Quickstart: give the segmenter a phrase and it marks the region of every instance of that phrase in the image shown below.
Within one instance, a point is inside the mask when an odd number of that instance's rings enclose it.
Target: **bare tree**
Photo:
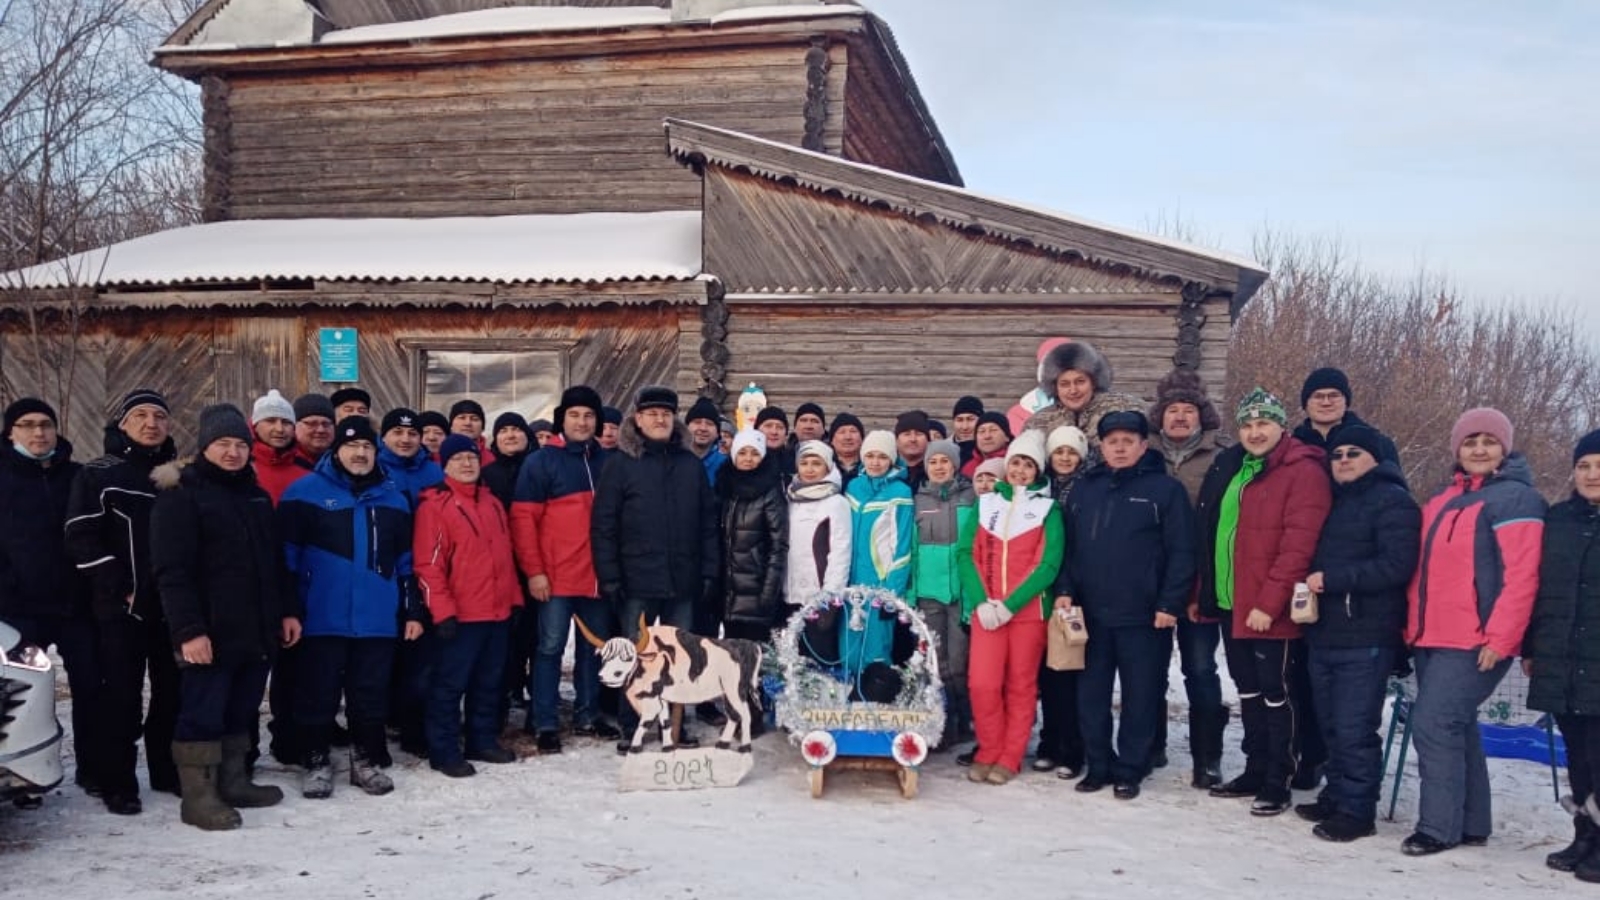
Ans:
[[[1447,435],[1455,418],[1468,407],[1487,405],[1502,409],[1515,423],[1517,448],[1527,456],[1540,488],[1552,496],[1566,483],[1570,469],[1570,448],[1576,437],[1595,426],[1596,397],[1600,397],[1600,353],[1571,312],[1510,302],[1496,306],[1470,302],[1445,277],[1425,272],[1399,284],[1365,271],[1336,243],[1268,233],[1257,239],[1256,257],[1274,273],[1235,325],[1232,344],[1229,395],[1237,397],[1259,383],[1296,405],[1299,386],[1311,369],[1328,364],[1346,370],[1355,386],[1355,409],[1396,439],[1408,477],[1419,493],[1431,493],[1448,474],[1454,461]]]

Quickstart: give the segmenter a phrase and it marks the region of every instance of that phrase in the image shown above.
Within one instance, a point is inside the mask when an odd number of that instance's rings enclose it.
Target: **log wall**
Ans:
[[[405,68],[231,76],[227,96],[230,144],[228,196],[232,218],[479,215],[687,209],[699,206],[701,179],[663,153],[662,122],[667,117],[686,118],[796,145],[806,136],[807,45],[795,45],[549,60],[523,60]],[[843,47],[827,80],[828,146],[838,148],[844,119]]]

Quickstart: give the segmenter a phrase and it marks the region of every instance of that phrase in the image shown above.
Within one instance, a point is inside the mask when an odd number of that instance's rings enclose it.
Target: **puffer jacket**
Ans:
[[[1318,599],[1319,621],[1303,627],[1305,639],[1314,647],[1333,648],[1400,647],[1406,616],[1406,588],[1416,567],[1420,544],[1421,512],[1396,464],[1385,460],[1365,475],[1350,484],[1333,484],[1333,504],[1320,534],[1310,571],[1323,573],[1324,589]]]
[[[304,635],[362,638],[399,636],[402,617],[422,621],[426,613],[415,597],[413,581],[413,517],[410,503],[380,466],[367,478],[356,481],[338,465],[335,453],[325,454],[314,472],[291,485],[277,508],[286,564],[296,582],[296,616],[302,620]]]
[[[279,450],[258,439],[252,444],[252,464],[258,484],[268,494],[275,506],[290,484],[309,473],[310,469],[301,464],[301,457],[295,444],[291,443],[289,447]]]
[[[966,617],[989,599],[1000,599],[1018,621],[1043,621],[1046,604],[1054,602],[1047,596],[1058,575],[1064,548],[1064,534],[1060,509],[1051,496],[1046,481],[1022,489],[1005,482],[996,483],[995,491],[978,497],[977,513],[959,538],[958,561],[962,574]]]
[[[1196,562],[1195,533],[1192,511],[1183,484],[1166,473],[1166,464],[1159,451],[1149,450],[1131,467],[1118,470],[1101,463],[1089,469],[1070,492],[1063,514],[1065,555],[1054,593],[1071,597],[1083,609],[1092,635],[1094,627],[1152,626],[1156,612],[1182,616],[1194,583]]]
[[[89,584],[68,556],[63,526],[74,480],[82,466],[72,461],[72,444],[61,437],[47,466],[12,450],[0,449],[0,542],[0,616],[76,617],[87,615],[89,608]]]
[[[1307,419],[1299,424],[1292,432],[1292,436],[1306,444],[1323,450],[1327,452],[1333,449],[1327,442],[1329,437],[1335,436],[1340,428],[1352,426],[1363,426],[1376,429],[1353,412],[1347,411],[1339,423],[1325,436]],[[1404,482],[1404,476],[1397,448],[1392,439],[1380,431],[1378,460],[1392,462]]]
[[[819,593],[841,591],[848,586],[851,561],[851,516],[848,502],[841,494],[839,472],[832,470],[824,481],[808,484],[791,481],[787,490],[789,519],[785,593],[785,602],[791,605],[801,605]]]
[[[1203,538],[1198,544],[1200,577],[1199,608],[1204,617],[1232,619],[1232,634],[1239,639],[1295,639],[1301,637],[1301,628],[1288,617],[1295,585],[1307,577],[1322,527],[1332,503],[1331,484],[1322,452],[1285,435],[1265,458],[1263,468],[1242,490],[1236,535],[1219,534],[1220,505],[1229,484],[1242,467],[1247,451],[1239,444],[1219,453],[1202,486],[1197,511]],[[1234,601],[1231,613],[1218,607],[1216,576],[1217,541],[1234,541]],[[1252,632],[1245,624],[1251,609],[1259,609],[1273,619],[1268,632]]]
[[[852,554],[850,585],[880,587],[904,596],[909,588],[911,571],[910,557],[914,528],[913,490],[905,483],[903,470],[891,468],[884,476],[871,476],[863,470],[844,491],[851,510]]]
[[[509,511],[514,499],[515,487],[524,463],[537,449],[536,447],[519,453],[512,454],[502,453],[491,445],[491,451],[495,458],[494,462],[482,467],[479,483],[488,489],[501,503],[503,508]]]
[[[1600,507],[1576,495],[1552,507],[1545,518],[1538,590],[1521,652],[1532,664],[1527,704],[1530,708],[1562,715],[1600,716]]]
[[[216,665],[245,664],[272,660],[280,643],[281,620],[293,610],[293,588],[276,527],[271,499],[249,466],[237,473],[228,473],[200,457],[176,473],[171,465],[157,469],[160,491],[151,513],[151,560],[174,649],[197,636],[208,636]]]
[[[964,595],[957,552],[962,530],[976,515],[977,496],[966,476],[957,475],[953,480],[942,483],[925,482],[914,498],[915,527],[913,549],[912,591],[917,599],[927,599],[964,608]]]
[[[610,453],[592,440],[549,445],[536,451],[523,465],[514,488],[511,515],[513,544],[519,569],[527,577],[542,575],[549,579],[553,596],[598,597],[600,592],[590,540],[596,483]]]
[[[499,622],[509,619],[514,609],[523,605],[524,599],[514,563],[508,519],[502,504],[487,487],[480,484],[463,484],[447,477],[442,483],[424,491],[416,512],[412,549],[418,591],[435,624],[451,617],[461,622]]]
[[[783,617],[785,565],[788,554],[788,508],[776,459],[768,454],[754,471],[739,471],[729,462],[725,462],[716,479],[721,511],[721,537],[723,544],[724,576],[722,580],[724,621],[743,624],[770,625],[778,623]]]
[[[617,450],[605,464],[596,487],[590,531],[595,571],[604,595],[699,601],[721,570],[716,501],[700,459],[690,449],[684,424],[675,419],[670,437],[664,441],[647,440],[630,417],[620,428]]]
[[[381,443],[378,448],[378,463],[390,479],[405,497],[411,509],[415,509],[424,490],[438,485],[444,481],[443,469],[424,448],[420,448],[412,457],[404,458],[394,453]]]
[[[1513,452],[1498,471],[1485,478],[1475,478],[1458,471],[1447,488],[1424,505],[1420,562],[1409,588],[1406,642],[1418,647],[1475,650],[1486,644],[1503,658],[1516,657],[1527,628],[1538,583],[1546,503],[1533,487],[1530,469],[1521,455]]]
[[[65,536],[68,555],[90,581],[92,613],[99,619],[113,619],[126,614],[158,622],[163,614],[149,560],[149,521],[157,490],[150,479],[154,469],[176,458],[176,448],[170,437],[157,449],[134,444],[113,421],[106,426],[104,437],[105,455],[86,464],[75,477],[68,500]]]

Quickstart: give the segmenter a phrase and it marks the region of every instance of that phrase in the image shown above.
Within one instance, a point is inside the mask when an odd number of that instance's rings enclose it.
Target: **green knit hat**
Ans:
[[[1236,423],[1242,425],[1249,421],[1263,419],[1275,422],[1281,426],[1287,427],[1287,413],[1282,401],[1274,395],[1258,386],[1245,396],[1238,405],[1236,415]]]

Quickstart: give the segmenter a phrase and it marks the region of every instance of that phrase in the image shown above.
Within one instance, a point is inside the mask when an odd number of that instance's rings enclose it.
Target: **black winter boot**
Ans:
[[[173,757],[181,787],[180,817],[183,822],[203,830],[217,831],[238,829],[242,823],[239,813],[220,798],[217,791],[217,771],[222,759],[222,748],[219,742],[176,742],[172,744]]]
[[[1547,867],[1564,872],[1574,872],[1580,863],[1600,848],[1600,829],[1587,815],[1580,812],[1574,817],[1575,837],[1571,844],[1565,848],[1547,855],[1546,861]]]

